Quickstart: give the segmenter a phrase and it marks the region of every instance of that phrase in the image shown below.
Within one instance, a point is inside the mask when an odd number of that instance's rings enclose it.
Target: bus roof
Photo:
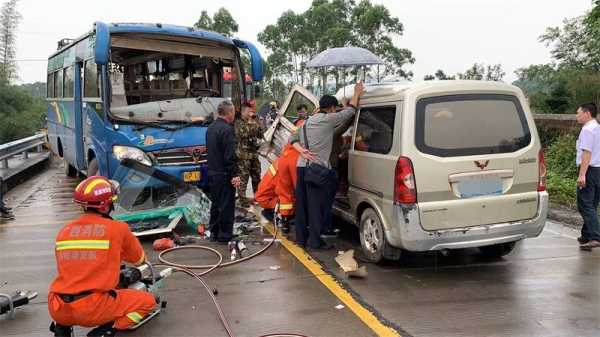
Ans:
[[[143,23],[112,23],[107,25],[111,33],[138,33],[161,34],[175,35],[179,36],[200,38],[232,45],[234,45],[233,40],[219,33],[211,31],[189,27],[175,25],[155,23],[157,24]]]
[[[135,33],[158,34],[197,38],[214,41],[233,46],[235,45],[232,39],[216,32],[189,27],[175,25],[156,23],[111,23],[107,25],[110,33]],[[48,57],[49,59],[61,53],[75,45],[80,41],[92,34],[94,30],[93,30],[76,39],[75,39],[69,44],[58,50]]]

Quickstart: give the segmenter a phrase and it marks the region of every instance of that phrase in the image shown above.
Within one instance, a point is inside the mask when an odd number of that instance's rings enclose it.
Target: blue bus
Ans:
[[[78,39],[59,42],[59,50],[48,58],[47,91],[47,104],[48,136],[52,150],[64,160],[66,175],[73,176],[80,172],[87,175],[100,175],[112,178],[122,160],[129,159],[169,174],[187,183],[202,187],[207,185],[206,136],[207,127],[214,118],[218,104],[227,98],[240,108],[243,101],[254,97],[253,87],[246,84],[247,77],[259,82],[263,77],[263,59],[256,47],[250,42],[229,38],[214,32],[163,24],[128,23],[108,24],[96,22],[92,30]]]

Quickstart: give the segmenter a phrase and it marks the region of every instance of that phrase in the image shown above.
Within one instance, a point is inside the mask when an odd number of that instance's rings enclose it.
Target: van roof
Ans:
[[[496,92],[494,91],[518,93],[521,90],[517,87],[507,83],[491,81],[465,80],[431,80],[433,81],[410,82],[411,81],[376,83],[371,83],[365,84],[365,91],[363,99],[379,99],[392,98],[402,100],[408,92],[428,92],[432,91],[437,92],[476,91]],[[344,97],[352,98],[354,84],[339,89],[335,96],[340,100]]]

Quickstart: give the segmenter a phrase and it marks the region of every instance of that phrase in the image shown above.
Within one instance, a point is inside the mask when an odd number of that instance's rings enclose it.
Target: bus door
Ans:
[[[73,101],[74,123],[74,140],[75,158],[74,165],[79,170],[85,170],[87,165],[85,158],[84,148],[83,129],[82,96],[82,69],[83,63],[79,58],[74,63],[74,92]]]

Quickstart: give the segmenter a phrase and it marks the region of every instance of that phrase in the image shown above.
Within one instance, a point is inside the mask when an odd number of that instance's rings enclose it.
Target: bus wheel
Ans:
[[[66,176],[69,177],[76,177],[77,175],[77,170],[65,160],[63,158],[64,171]]]
[[[93,158],[88,164],[87,175],[88,177],[93,176],[99,175],[98,166],[98,164],[96,158]]]

